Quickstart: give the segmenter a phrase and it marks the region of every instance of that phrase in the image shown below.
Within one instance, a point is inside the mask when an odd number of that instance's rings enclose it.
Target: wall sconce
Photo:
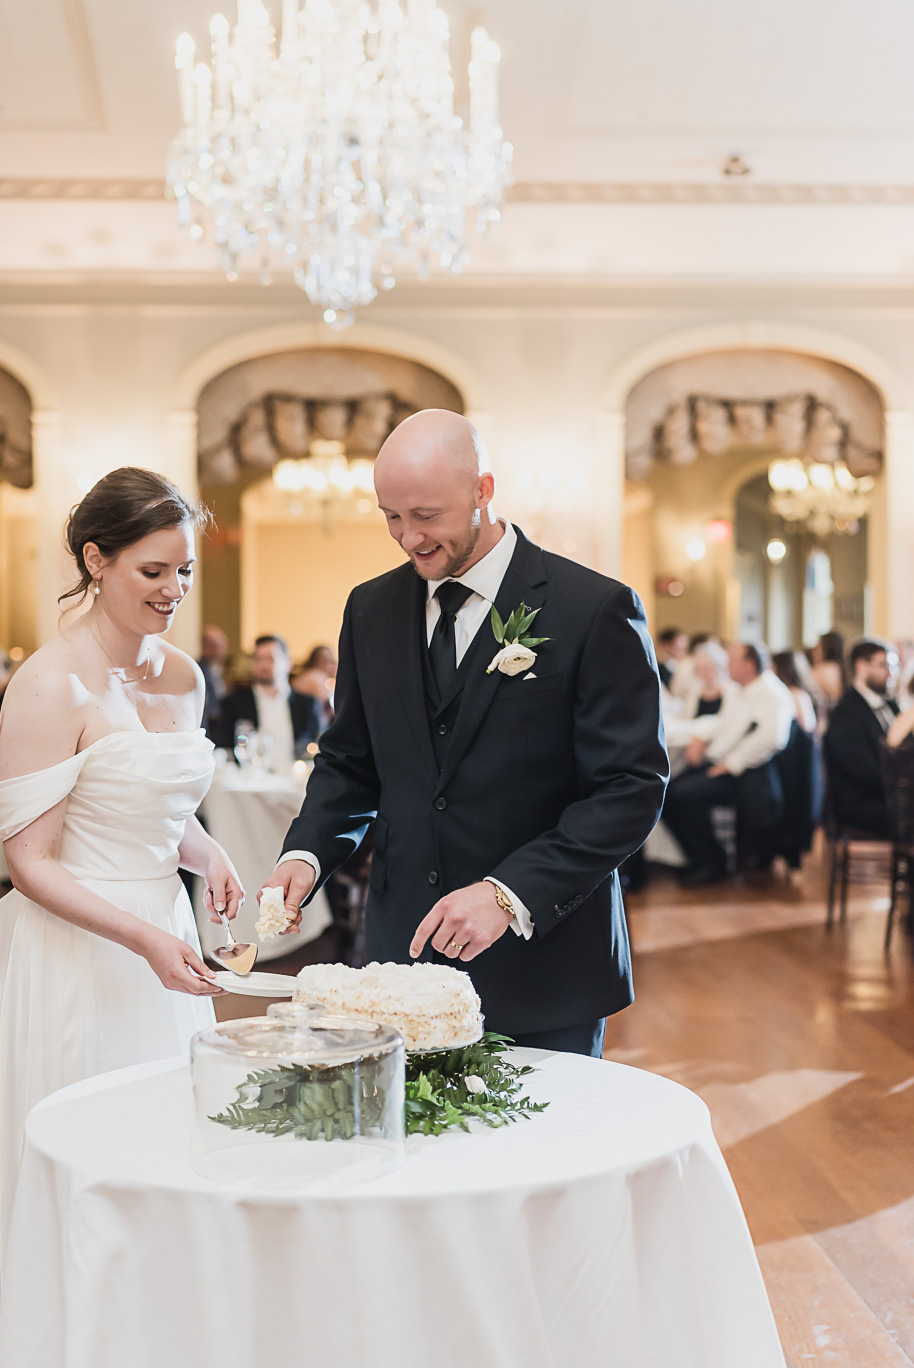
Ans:
[[[780,565],[786,557],[788,548],[786,544],[780,539],[772,539],[767,543],[766,550],[766,555],[769,561],[773,565]]]
[[[705,557],[707,549],[705,542],[700,539],[693,539],[686,543],[685,550],[685,554],[691,561],[696,562],[701,560]]]

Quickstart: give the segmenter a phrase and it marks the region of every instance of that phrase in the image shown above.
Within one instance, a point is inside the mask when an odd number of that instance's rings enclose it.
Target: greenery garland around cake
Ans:
[[[509,1038],[487,1031],[476,1045],[444,1052],[408,1054],[406,1063],[405,1134],[438,1135],[452,1128],[467,1130],[473,1120],[498,1128],[543,1110],[548,1103],[534,1103],[523,1092],[523,1079],[533,1071],[529,1066],[516,1066],[504,1057],[513,1042]],[[291,1135],[300,1139],[351,1139],[355,1132],[353,1098],[358,1070],[359,1106],[362,1133],[380,1124],[383,1102],[372,1086],[371,1071],[355,1065],[338,1065],[320,1069],[286,1066],[251,1073],[237,1089],[237,1099],[211,1120],[233,1129],[246,1129],[275,1136]]]

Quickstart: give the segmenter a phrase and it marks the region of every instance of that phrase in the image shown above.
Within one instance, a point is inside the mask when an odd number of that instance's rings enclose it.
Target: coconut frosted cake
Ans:
[[[298,1002],[319,1002],[335,1013],[365,1017],[400,1030],[408,1050],[426,1050],[455,1047],[477,1040],[482,1031],[481,1003],[470,978],[466,973],[447,966],[419,962],[409,965],[374,962],[359,970],[337,963],[308,965],[299,972],[294,997]]]

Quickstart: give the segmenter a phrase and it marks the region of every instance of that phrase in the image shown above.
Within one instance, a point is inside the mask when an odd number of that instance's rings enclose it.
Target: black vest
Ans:
[[[419,627],[421,634],[420,643],[426,706],[432,745],[439,772],[443,769],[446,756],[462,702],[465,685],[474,669],[484,672],[491,658],[499,648],[487,616],[468,647],[458,668],[452,687],[445,698],[440,697],[430,665],[427,642],[426,600],[423,599]]]

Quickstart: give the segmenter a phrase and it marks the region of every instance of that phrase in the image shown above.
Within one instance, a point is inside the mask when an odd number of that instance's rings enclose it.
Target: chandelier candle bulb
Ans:
[[[177,40],[175,64],[179,74],[179,90],[182,122],[185,128],[190,127],[194,120],[195,103],[194,94],[194,67],[195,45],[192,36],[184,32]]]
[[[281,56],[284,61],[292,61],[297,57],[299,42],[299,15],[298,0],[283,0],[282,12],[281,43]]]
[[[209,136],[212,108],[212,81],[210,69],[203,63],[199,63],[195,68],[193,77],[196,96],[196,115],[197,133],[201,142],[208,140]]]
[[[230,76],[228,51],[230,31],[228,21],[224,15],[216,13],[210,24],[210,30],[212,45],[213,101],[214,112],[222,113],[228,110],[230,99]]]

